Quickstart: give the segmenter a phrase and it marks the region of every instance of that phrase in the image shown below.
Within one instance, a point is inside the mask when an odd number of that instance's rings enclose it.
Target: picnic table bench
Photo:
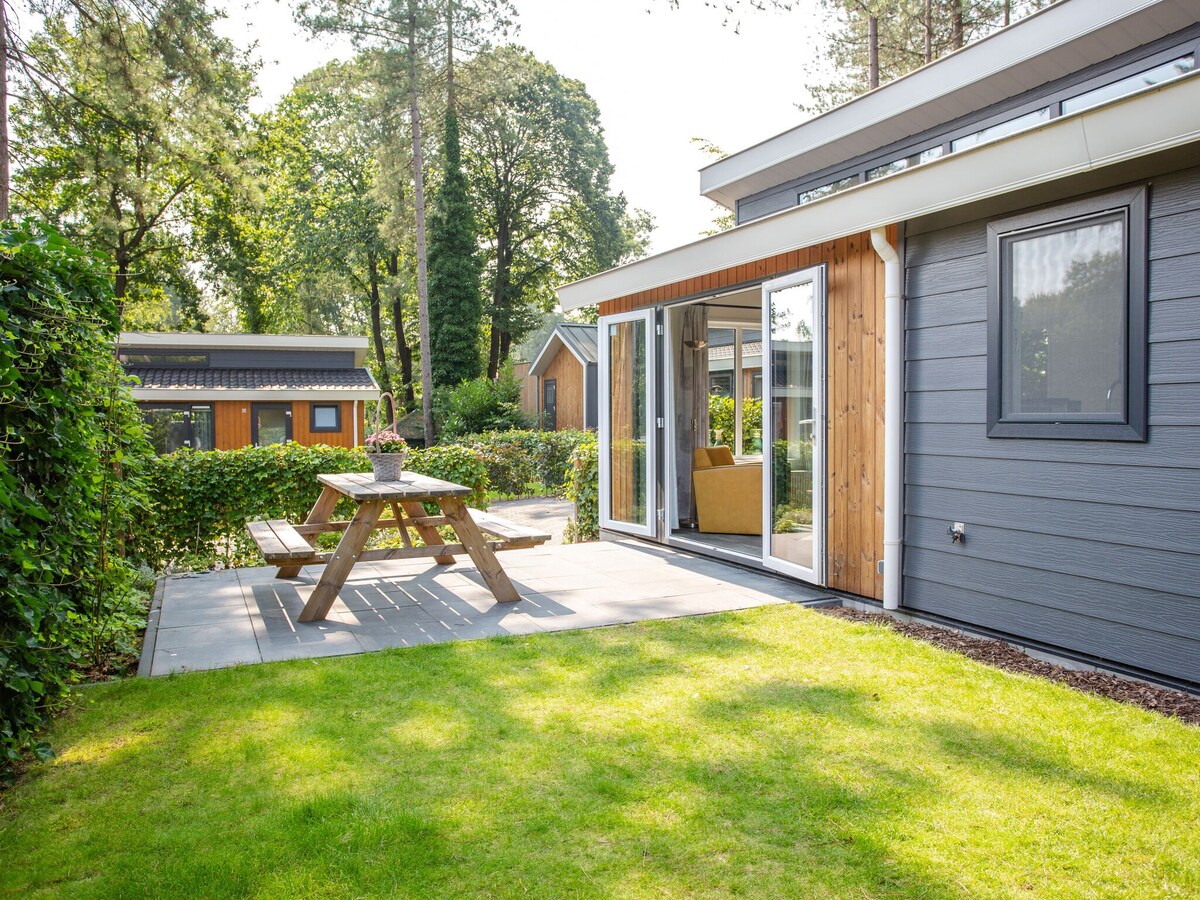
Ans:
[[[248,531],[267,562],[279,566],[277,578],[294,578],[304,565],[325,564],[326,568],[299,617],[301,623],[325,619],[355,563],[382,560],[433,557],[437,564],[452,564],[457,554],[468,554],[498,602],[511,602],[521,599],[497,559],[495,552],[535,547],[549,540],[551,536],[465,505],[462,498],[471,495],[471,488],[407,471],[397,480],[377,481],[369,474],[318,474],[323,490],[304,523],[296,526],[282,519],[247,522]],[[363,549],[371,533],[380,528],[398,528],[403,545],[397,548]],[[358,505],[351,521],[330,521],[331,514],[340,499],[348,498]],[[344,532],[335,551],[319,552],[314,545],[320,533]],[[436,528],[449,525],[458,541],[447,544]],[[430,516],[423,505],[428,501],[437,504],[441,514]],[[425,546],[415,546],[408,529],[416,532]],[[386,506],[393,517],[383,518]]]

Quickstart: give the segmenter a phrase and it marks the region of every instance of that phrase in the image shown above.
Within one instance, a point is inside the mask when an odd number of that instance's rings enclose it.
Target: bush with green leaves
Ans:
[[[709,398],[710,440],[712,446],[723,445],[733,448],[736,431],[735,404],[733,397],[711,394]],[[743,418],[742,422],[743,452],[748,453],[761,452],[762,428],[762,401],[754,398],[743,398]]]
[[[552,431],[514,430],[461,437],[458,442],[478,451],[487,467],[490,487],[499,494],[512,497],[528,496],[539,491],[557,492],[564,486],[574,450],[583,443],[595,441],[595,435],[589,432],[573,430]]]
[[[152,528],[147,530],[141,552],[158,566],[179,569],[201,569],[262,564],[260,555],[246,532],[245,523],[252,519],[282,518],[302,523],[322,489],[316,475],[323,473],[370,472],[371,466],[362,450],[321,446],[304,446],[294,443],[220,451],[180,451],[157,459],[152,467],[150,488]],[[472,505],[487,505],[487,469],[476,450],[453,445],[441,445],[428,449],[409,449],[403,468],[468,486],[474,491],[467,501]],[[355,508],[347,499],[335,511],[335,517],[350,518]]]
[[[434,398],[434,409],[437,430],[440,440],[449,442],[468,435],[525,428],[532,424],[520,406],[521,386],[510,365],[505,367],[495,382],[485,377],[463,382],[454,387],[438,389]]]
[[[598,445],[593,435],[592,440],[579,444],[572,453],[565,496],[575,503],[576,515],[568,524],[564,538],[567,544],[597,540],[599,536],[599,456]]]
[[[123,549],[143,531],[144,476],[152,460],[138,411],[112,351],[121,320],[105,264],[76,248],[52,230],[29,222],[0,232],[0,775],[28,751],[49,752],[37,742],[38,729],[58,706],[81,669],[103,673],[116,663],[117,654],[135,649],[139,611],[144,611],[144,580]]]

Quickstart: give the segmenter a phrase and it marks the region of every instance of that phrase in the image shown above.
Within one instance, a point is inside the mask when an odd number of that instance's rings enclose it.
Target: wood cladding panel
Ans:
[[[320,444],[337,447],[350,448],[354,446],[353,401],[339,401],[341,428],[340,432],[312,432],[310,428],[312,403],[308,401],[294,401],[292,405],[293,411],[293,441],[309,446]],[[360,403],[358,438],[358,444],[362,443],[365,437]],[[329,405],[328,402],[316,401],[320,405]]]
[[[216,449],[224,450],[237,449],[251,444],[250,401],[214,401],[214,442]]]
[[[875,566],[883,554],[883,491],[885,370],[884,269],[867,232],[811,247],[799,249],[600,303],[600,315],[626,312],[655,303],[686,299],[709,293],[747,286],[822,263],[827,265],[826,346],[826,401],[827,418],[826,461],[826,580],[829,587],[866,597],[882,599],[882,577]],[[895,245],[898,230],[890,226],[887,237]]]
[[[556,383],[556,430],[584,429],[584,366],[567,350],[561,347],[541,377],[538,392],[538,412],[543,412],[542,406],[544,395],[541,385],[548,379],[554,379]]]
[[[349,448],[355,446],[355,434],[353,416],[354,401],[337,401],[340,407],[342,428],[340,432],[310,432],[310,403],[306,401],[295,401],[291,404],[293,413],[292,420],[293,440],[305,445],[323,444],[331,446]],[[215,448],[221,450],[237,449],[251,445],[251,417],[252,401],[213,401],[215,438]],[[357,403],[358,431],[358,444],[361,445],[365,437],[364,402]]]

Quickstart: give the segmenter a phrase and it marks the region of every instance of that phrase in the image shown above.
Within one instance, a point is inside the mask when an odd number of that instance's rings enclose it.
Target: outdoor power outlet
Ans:
[[[960,522],[956,522],[947,528],[947,534],[950,536],[953,543],[961,544],[965,544],[965,523]]]

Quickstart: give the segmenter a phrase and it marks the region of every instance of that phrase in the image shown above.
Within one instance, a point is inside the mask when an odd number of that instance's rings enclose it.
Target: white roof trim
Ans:
[[[380,395],[378,389],[355,388],[338,390],[266,389],[255,389],[146,388],[132,387],[131,392],[136,401],[190,402],[245,401],[311,401],[320,402],[325,401],[378,400]]]
[[[369,338],[356,336],[248,334],[168,333],[162,332],[122,332],[118,341],[119,346],[130,348],[261,349],[346,350],[367,350]]]
[[[541,365],[544,357],[547,367],[555,354],[547,355],[550,348],[555,343],[567,349],[580,365],[586,366],[587,362],[572,348],[570,344],[561,337],[556,326],[528,370],[528,374],[540,377],[545,367]]]
[[[944,123],[1185,28],[1196,21],[1194,0],[1062,0],[951,54],[767,140],[704,167],[700,173],[700,193],[732,209],[739,199],[860,155]]]
[[[562,309],[571,310],[895,223],[1200,140],[1200,75],[1191,75],[966,151],[952,154],[910,170],[742,225],[720,234],[557,288]]]

